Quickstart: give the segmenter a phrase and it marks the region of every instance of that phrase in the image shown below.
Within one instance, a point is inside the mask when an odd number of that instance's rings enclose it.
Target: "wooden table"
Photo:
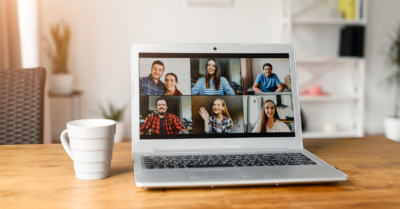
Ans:
[[[274,186],[252,187],[187,189],[155,190],[147,190],[135,187],[134,175],[132,170],[131,143],[127,142],[120,143],[115,145],[110,177],[102,180],[86,181],[75,178],[72,161],[68,156],[60,144],[44,145],[8,145],[0,146],[0,209],[23,208],[159,208],[263,208],[267,207],[280,208],[400,208],[400,144],[382,137],[366,137],[364,138],[329,139],[311,139],[304,142],[306,148],[330,164],[337,167],[349,176],[349,181],[335,184]]]

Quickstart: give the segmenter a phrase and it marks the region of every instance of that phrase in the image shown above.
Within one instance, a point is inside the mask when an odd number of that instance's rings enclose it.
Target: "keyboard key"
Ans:
[[[293,162],[289,162],[288,165],[301,165],[301,163]]]
[[[288,165],[317,165],[317,163],[301,153],[260,153],[256,154],[242,154],[214,155],[188,155],[166,156],[144,156],[142,157],[144,164],[145,169],[151,169],[158,168],[156,169],[173,168],[187,168],[210,167],[231,167],[235,166],[239,167],[246,166],[272,166],[277,165],[281,166]]]
[[[169,164],[167,164],[166,167],[169,168],[175,168],[175,165],[171,163]]]

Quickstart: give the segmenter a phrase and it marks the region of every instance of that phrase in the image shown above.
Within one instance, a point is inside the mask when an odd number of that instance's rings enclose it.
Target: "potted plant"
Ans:
[[[394,97],[395,101],[394,114],[393,116],[388,116],[384,119],[384,123],[385,135],[388,138],[393,140],[400,141],[400,124],[399,111],[400,89],[400,23],[395,30],[394,36],[390,38],[391,44],[386,52],[387,58],[387,65],[393,69],[386,79],[386,83],[391,86],[395,86],[395,93]]]
[[[67,65],[69,44],[70,44],[71,32],[69,25],[65,24],[64,22],[60,22],[50,27],[51,40],[52,40],[54,47],[52,47],[49,41],[45,38],[45,53],[50,61],[51,65],[52,73],[50,81],[50,89],[52,93],[63,94],[68,94],[72,93],[73,89],[73,76],[68,69]]]
[[[100,107],[102,114],[102,116],[106,119],[108,119],[113,120],[117,122],[116,127],[116,132],[114,140],[116,142],[122,142],[124,134],[125,126],[124,122],[122,121],[122,117],[126,108],[126,106],[119,109],[114,107],[110,102],[107,109],[106,109],[101,106]]]

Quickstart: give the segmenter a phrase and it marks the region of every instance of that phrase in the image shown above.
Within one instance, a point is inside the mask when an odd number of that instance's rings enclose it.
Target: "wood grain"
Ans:
[[[309,139],[304,141],[305,148],[349,175],[349,181],[336,184],[298,185],[253,187],[186,189],[156,190],[147,190],[135,187],[134,175],[132,170],[131,143],[127,142],[119,143],[115,145],[110,177],[102,180],[86,181],[75,178],[72,161],[65,152],[61,144],[43,145],[10,145],[0,146],[0,209],[25,208],[267,208],[400,208],[400,144],[382,137],[366,137],[364,138],[327,139]]]

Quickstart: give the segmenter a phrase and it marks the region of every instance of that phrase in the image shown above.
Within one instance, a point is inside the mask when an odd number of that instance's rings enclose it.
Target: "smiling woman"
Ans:
[[[231,127],[233,126],[231,117],[230,116],[225,101],[219,98],[216,98],[213,103],[212,108],[213,115],[210,116],[204,107],[201,107],[199,112],[204,121],[204,132],[207,134],[215,134],[230,133],[231,131]]]
[[[206,63],[205,78],[200,78],[196,83],[192,89],[192,95],[235,95],[235,93],[230,85],[228,80],[224,77],[221,76],[221,68],[219,63],[216,59],[212,58],[208,59]]]
[[[280,132],[289,132],[291,131],[286,124],[281,121],[275,104],[272,100],[267,100],[262,107],[261,116],[255,127],[252,132],[255,133]]]
[[[173,73],[168,73],[165,77],[165,88],[166,88],[164,96],[165,95],[182,95],[182,93],[178,90],[176,86],[178,82],[178,77]]]

